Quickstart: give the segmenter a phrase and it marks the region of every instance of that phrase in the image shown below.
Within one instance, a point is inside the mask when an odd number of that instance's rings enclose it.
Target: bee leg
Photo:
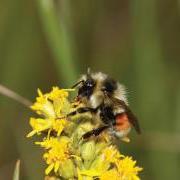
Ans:
[[[66,116],[73,116],[79,113],[82,114],[80,113],[92,112],[90,113],[95,113],[97,110],[97,108],[93,109],[95,108],[86,107],[83,107],[79,108],[77,110],[73,111]]]
[[[102,133],[105,129],[109,128],[109,126],[103,126],[98,128],[97,128],[90,131],[84,134],[82,137],[84,139],[90,138],[92,136],[97,136]]]

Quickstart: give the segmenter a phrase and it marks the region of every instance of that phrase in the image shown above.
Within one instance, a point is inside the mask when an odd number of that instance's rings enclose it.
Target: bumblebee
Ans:
[[[77,83],[73,87],[78,89],[78,94],[75,100],[84,104],[84,107],[77,108],[77,109],[68,115],[72,116],[78,113],[83,113],[88,112],[92,113],[92,115],[96,116],[95,119],[100,119],[100,126],[84,134],[83,137],[84,139],[88,138],[92,136],[97,136],[105,130],[109,130],[110,133],[123,140],[125,140],[132,127],[134,127],[138,134],[142,133],[141,132],[138,121],[136,117],[129,108],[126,96],[126,91],[124,86],[107,75],[100,72],[92,73],[88,70],[87,74],[83,75]]]

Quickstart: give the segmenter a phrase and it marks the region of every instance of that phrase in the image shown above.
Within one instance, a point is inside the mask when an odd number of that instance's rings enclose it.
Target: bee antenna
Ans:
[[[72,89],[76,87],[80,84],[84,82],[84,80],[82,80],[76,83],[71,87]]]

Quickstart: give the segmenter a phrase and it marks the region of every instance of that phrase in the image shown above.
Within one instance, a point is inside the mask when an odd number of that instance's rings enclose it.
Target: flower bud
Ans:
[[[90,169],[92,168],[93,169],[98,169],[102,171],[106,171],[110,166],[110,163],[105,161],[102,155],[97,156],[96,158],[92,163]]]
[[[69,159],[67,160],[63,163],[59,169],[59,172],[60,176],[61,176],[66,179],[70,179],[74,177],[75,175],[75,168],[74,164],[72,160]]]
[[[84,143],[81,148],[81,154],[82,158],[86,161],[90,161],[94,159],[95,153],[95,148],[96,150],[95,146],[95,142],[94,141],[91,141]]]
[[[103,142],[98,142],[96,145],[96,155],[98,155],[106,146],[107,148],[107,143]]]
[[[74,144],[78,145],[80,141],[81,139],[82,141],[82,136],[87,132],[91,130],[92,130],[93,127],[91,123],[89,122],[85,122],[87,123],[80,123],[77,127],[72,136],[73,138],[73,144]]]

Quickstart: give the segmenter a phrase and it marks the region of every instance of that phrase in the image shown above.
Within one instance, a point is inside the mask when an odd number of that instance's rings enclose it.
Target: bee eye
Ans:
[[[92,79],[88,79],[86,82],[86,86],[89,87],[93,87],[95,83],[94,82]]]
[[[94,80],[92,79],[87,79],[81,87],[79,88],[78,95],[82,97],[90,97],[92,95],[94,88],[95,84],[96,84]]]

